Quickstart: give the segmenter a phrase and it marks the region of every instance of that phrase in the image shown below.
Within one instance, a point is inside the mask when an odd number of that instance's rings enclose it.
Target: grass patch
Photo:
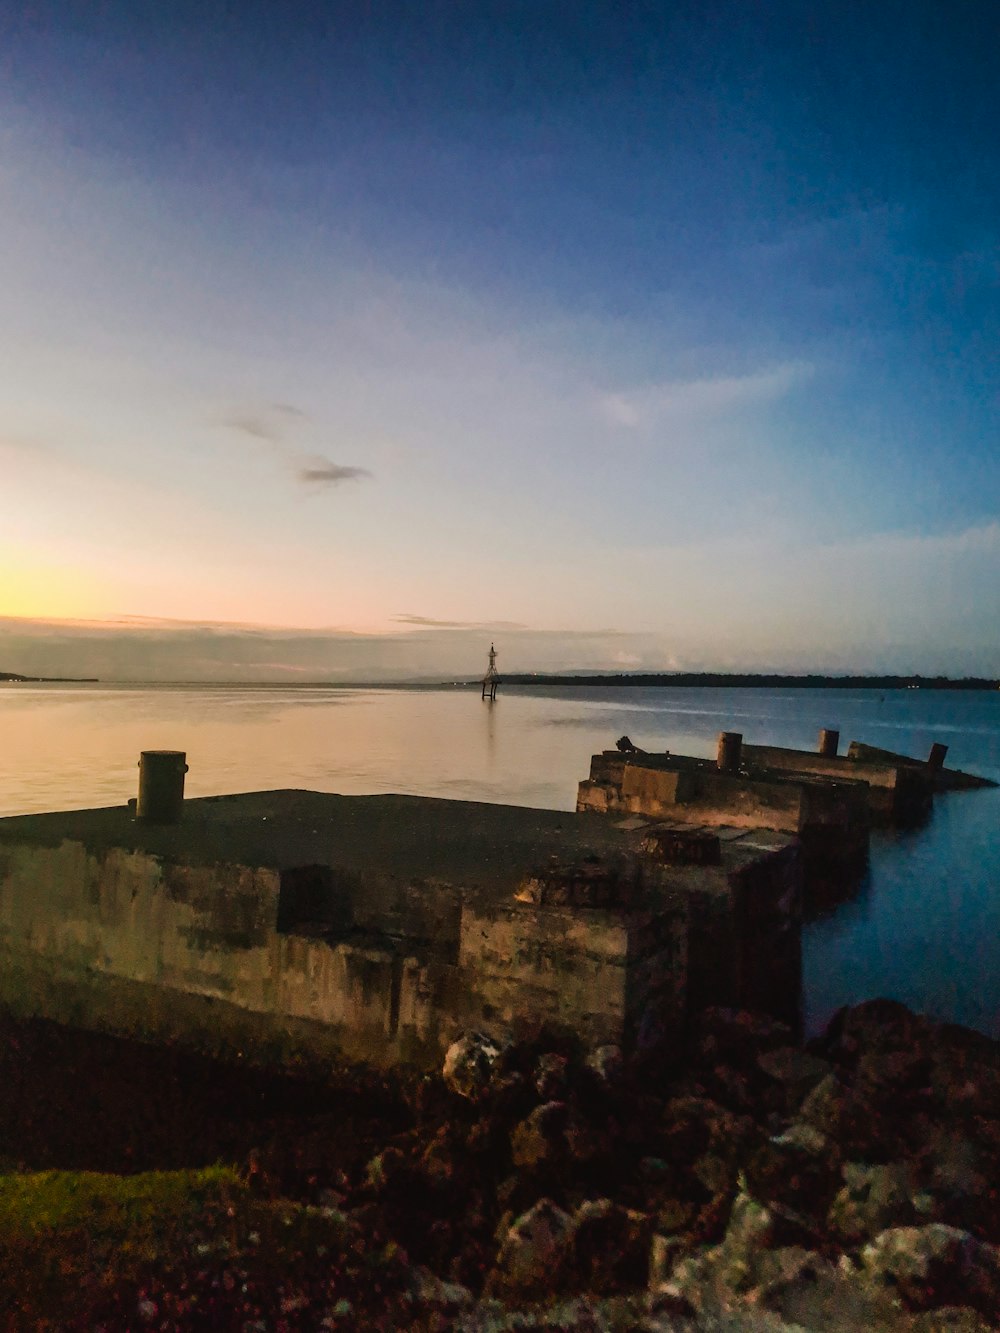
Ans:
[[[164,1233],[186,1220],[193,1223],[212,1205],[225,1208],[246,1197],[246,1190],[234,1168],[221,1165],[204,1169],[167,1172],[151,1172],[128,1176],[89,1172],[51,1171],[0,1176],[0,1244],[19,1244],[48,1234],[85,1229],[92,1235],[107,1235],[128,1249],[144,1243],[157,1247]]]
[[[119,1176],[101,1173],[52,1171],[0,1176],[0,1319],[14,1317],[16,1326],[50,1329],[80,1328],[119,1293],[145,1285],[154,1275],[233,1265],[277,1272],[341,1250],[349,1231],[343,1216],[281,1200],[256,1199],[234,1168],[221,1165],[204,1169]]]

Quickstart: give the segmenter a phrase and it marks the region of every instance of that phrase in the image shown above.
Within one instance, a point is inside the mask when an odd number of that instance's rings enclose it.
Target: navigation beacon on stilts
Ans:
[[[496,651],[494,646],[491,642],[488,668],[482,682],[482,699],[495,700],[497,690],[500,680],[496,667]]]

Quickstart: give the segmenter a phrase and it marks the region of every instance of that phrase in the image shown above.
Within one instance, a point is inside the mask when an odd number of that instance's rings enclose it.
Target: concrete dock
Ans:
[[[690,1013],[707,1003],[740,1004],[795,1018],[799,1002],[801,863],[797,839],[789,833],[719,825],[709,829],[632,817],[623,819],[405,796],[350,797],[290,790],[187,800],[176,824],[138,822],[126,806],[0,819],[0,1001],[14,1009],[88,1026],[242,1052],[270,1063],[325,1055],[434,1065],[458,1032],[476,1028],[504,1037],[545,1024],[575,1032],[584,1042],[629,1044],[682,1033]]]
[[[948,747],[938,744],[933,747],[928,759],[924,761],[852,740],[847,751],[848,759],[859,764],[876,764],[885,763],[903,766],[909,770],[916,770],[928,775],[935,793],[953,791],[995,788],[998,784],[991,779],[943,766]]]
[[[577,811],[662,818],[698,826],[729,825],[795,836],[801,841],[808,875],[812,867],[825,870],[830,864],[854,874],[867,860],[871,824],[866,782],[848,777],[832,780],[824,775],[759,767],[752,769],[742,759],[739,747],[725,760],[720,737],[720,760],[715,762],[684,756],[619,749],[592,755],[589,777],[578,785]]]
[[[905,827],[916,826],[926,821],[932,813],[934,786],[933,779],[924,766],[885,757],[878,758],[821,753],[784,747],[743,744],[743,757],[749,774],[803,776],[841,782],[862,782],[866,785],[868,806],[873,823]]]

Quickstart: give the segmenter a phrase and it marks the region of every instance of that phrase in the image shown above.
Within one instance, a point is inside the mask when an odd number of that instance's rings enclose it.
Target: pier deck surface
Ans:
[[[54,846],[68,839],[96,853],[113,848],[149,853],[178,864],[232,863],[281,869],[306,864],[326,864],[380,878],[435,881],[500,894],[511,892],[527,870],[552,860],[573,861],[591,855],[610,857],[632,850],[650,823],[669,823],[634,817],[617,820],[601,815],[405,795],[345,796],[304,790],[284,789],[185,800],[181,822],[171,826],[137,822],[126,806],[14,816],[0,819],[0,844]],[[714,828],[722,840],[724,872],[790,843],[791,838],[761,830]],[[678,867],[678,877],[700,882],[725,876],[705,874],[700,867]]]

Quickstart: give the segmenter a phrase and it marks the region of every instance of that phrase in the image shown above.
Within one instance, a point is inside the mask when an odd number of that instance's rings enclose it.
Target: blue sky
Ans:
[[[0,669],[64,670],[85,659],[116,675],[262,676],[279,678],[471,672],[496,633],[507,669],[689,667],[1000,672],[1000,450],[997,439],[1000,326],[998,8],[992,3],[600,3],[130,4],[8,6],[0,28],[0,522]]]

